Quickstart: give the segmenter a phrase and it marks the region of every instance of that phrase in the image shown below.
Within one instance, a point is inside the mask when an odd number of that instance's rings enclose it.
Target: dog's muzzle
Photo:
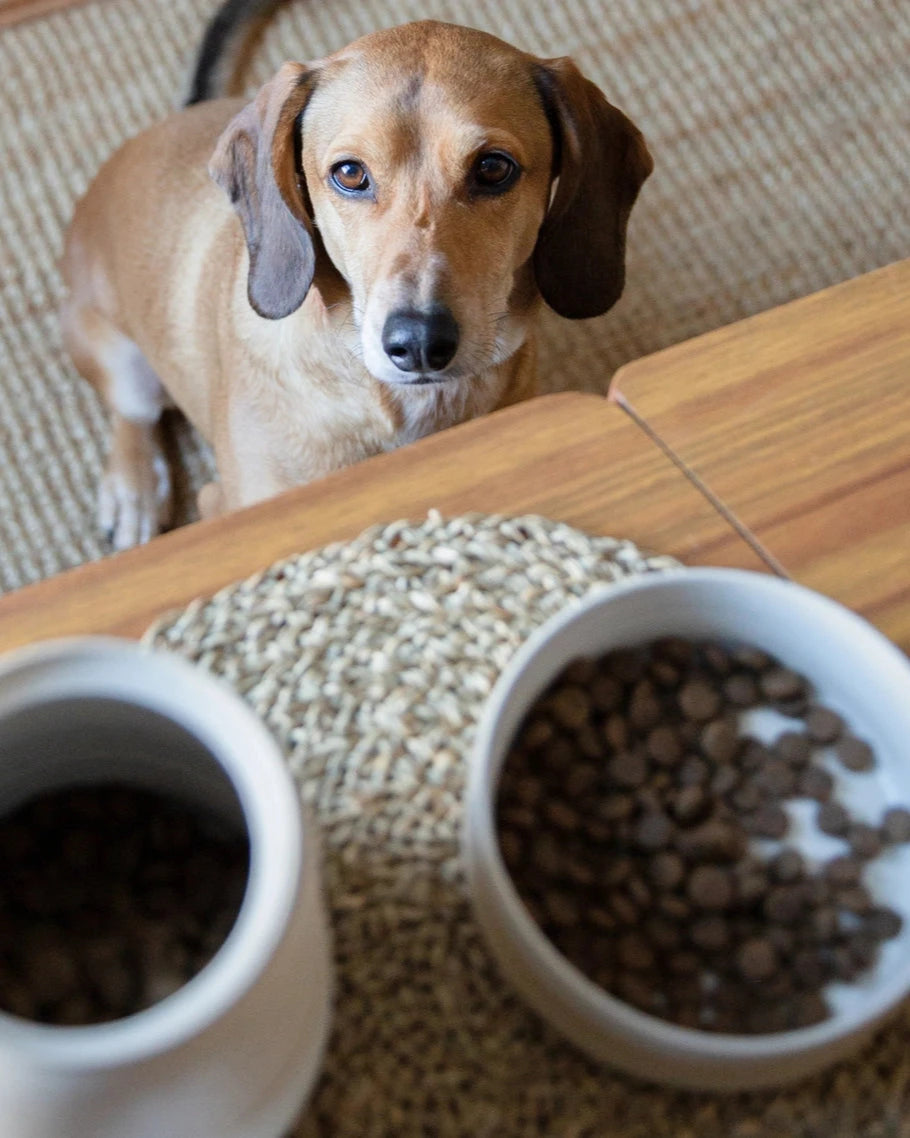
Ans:
[[[437,307],[424,312],[413,310],[401,310],[393,312],[386,319],[382,332],[382,345],[385,352],[396,368],[405,373],[432,373],[442,371],[450,362],[457,352],[460,334],[458,325],[448,308]]]

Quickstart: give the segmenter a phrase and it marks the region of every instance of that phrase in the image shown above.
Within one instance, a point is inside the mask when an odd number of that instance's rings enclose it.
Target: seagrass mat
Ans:
[[[910,254],[907,191],[910,177],[910,4],[905,0],[467,0],[291,0],[269,25],[239,82],[249,92],[288,58],[313,59],[377,28],[428,16],[478,26],[542,56],[570,55],[641,126],[656,157],[656,170],[631,216],[627,295],[605,318],[580,323],[544,318],[540,360],[544,387],[603,390],[614,369],[627,360]],[[91,0],[74,8],[0,30],[0,500],[0,589],[14,588],[105,552],[94,523],[94,498],[107,445],[104,415],[63,354],[55,312],[62,292],[56,263],[67,218],[99,165],[128,136],[161,117],[179,100],[202,27],[218,0]],[[177,440],[190,491],[210,475],[206,451],[184,430]]]
[[[569,603],[632,574],[670,569],[676,562],[646,556],[630,543],[589,535],[538,517],[463,516],[447,520],[432,512],[423,523],[376,526],[353,541],[294,557],[156,624],[145,642],[181,655],[233,684],[273,731],[324,835],[326,890],[334,933],[338,985],[335,1018],[324,1071],[295,1138],[872,1138],[903,1138],[910,1133],[910,1021],[904,1011],[860,1057],[788,1090],[725,1096],[674,1092],[643,1085],[590,1062],[525,1008],[496,969],[472,917],[458,851],[467,758],[484,701],[505,664],[530,631]]]

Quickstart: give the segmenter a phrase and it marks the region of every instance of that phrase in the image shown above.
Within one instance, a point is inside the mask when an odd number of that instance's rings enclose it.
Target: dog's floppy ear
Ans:
[[[267,319],[281,319],[300,307],[312,282],[315,266],[311,221],[304,203],[298,154],[300,129],[298,120],[315,85],[315,73],[298,64],[286,63],[271,81],[261,88],[255,100],[238,113],[221,135],[208,168],[215,182],[227,193],[241,221],[249,253],[248,298],[253,309]]]
[[[641,133],[568,58],[538,61],[533,74],[551,126],[554,142],[554,170],[559,182],[538,236],[533,261],[538,288],[547,304],[561,316],[576,319],[602,315],[618,300],[624,287],[626,223],[640,188],[654,165]]]

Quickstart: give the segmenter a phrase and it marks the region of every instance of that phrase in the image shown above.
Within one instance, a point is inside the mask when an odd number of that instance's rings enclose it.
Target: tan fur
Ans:
[[[584,165],[577,136],[604,131],[576,101],[590,100],[630,153],[611,155],[616,185],[606,185],[599,167],[582,186],[607,204],[587,206],[576,194],[574,216],[553,219],[570,233],[611,209],[619,220],[603,227],[608,259],[621,259],[625,217],[651,164],[638,131],[565,61],[539,61],[485,34],[427,21],[368,36],[324,61],[285,65],[250,105],[223,99],[181,111],[127,143],[106,164],[75,211],[63,260],[69,295],[63,311],[64,334],[77,368],[105,397],[113,415],[114,445],[100,500],[100,518],[119,548],[146,539],[168,522],[171,490],[155,433],[160,412],[173,401],[213,445],[220,482],[199,495],[204,515],[241,507],[374,454],[531,395],[535,391],[533,325],[541,290],[558,311],[584,302],[584,280],[564,285],[565,271],[540,262],[539,239],[546,230],[554,172],[569,184],[567,168],[554,169],[554,115],[577,115],[579,124],[562,122],[562,161]],[[460,330],[457,354],[432,382],[412,384],[383,351],[382,328],[390,312],[438,305],[450,310]],[[523,169],[515,186],[499,196],[472,197],[466,180],[479,152],[507,151]],[[345,197],[329,181],[333,163],[354,158],[369,168],[375,200]],[[299,282],[305,298],[288,314],[269,319],[253,310],[257,287],[267,306]],[[250,245],[222,186],[235,196],[240,217],[268,238]],[[541,92],[540,68],[556,91],[548,114]],[[283,269],[296,264],[298,242],[302,268],[297,277]],[[565,249],[562,230],[550,242]],[[313,278],[306,289],[308,254]]]

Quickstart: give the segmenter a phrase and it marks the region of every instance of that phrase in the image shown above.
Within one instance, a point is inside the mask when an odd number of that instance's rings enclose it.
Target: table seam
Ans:
[[[777,558],[758,537],[712,489],[680,455],[676,452],[638,411],[622,392],[613,387],[608,397],[610,401],[616,404],[630,419],[661,451],[709,504],[753,551],[772,573],[785,579],[792,579],[791,575]]]

